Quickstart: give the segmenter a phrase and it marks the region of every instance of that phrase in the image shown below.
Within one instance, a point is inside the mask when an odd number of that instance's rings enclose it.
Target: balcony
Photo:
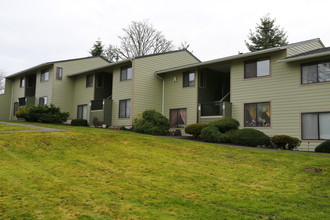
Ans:
[[[199,123],[206,123],[222,118],[227,117],[231,117],[232,115],[232,103],[223,101],[224,102],[217,101],[213,101],[215,102],[201,103],[200,103],[198,108],[199,112]]]
[[[90,107],[90,122],[92,122],[95,117],[100,121],[101,121],[107,125],[111,125],[112,109],[112,100],[110,99],[104,99],[102,100],[91,100]]]

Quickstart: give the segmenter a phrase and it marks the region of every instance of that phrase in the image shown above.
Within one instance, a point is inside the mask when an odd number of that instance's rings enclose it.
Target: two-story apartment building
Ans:
[[[84,118],[90,121],[95,117],[109,125],[115,126],[132,125],[134,118],[140,113],[147,109],[154,109],[167,116],[173,129],[182,129],[189,124],[199,122],[208,122],[223,117],[234,117],[240,122],[242,128],[254,128],[260,130],[269,135],[284,134],[296,137],[302,140],[302,149],[312,149],[325,139],[330,139],[330,105],[329,101],[330,93],[330,48],[326,48],[318,38],[283,46],[201,62],[187,50],[182,50],[134,58],[113,63],[109,63],[101,58],[88,58],[47,63],[20,72],[7,77],[8,84],[5,95],[0,95],[0,119],[5,120],[15,119],[14,114],[18,106],[30,104],[38,104],[42,105],[52,103],[64,110],[70,112],[70,118]]]
[[[157,71],[156,75],[164,79],[164,113],[170,120],[171,126],[179,128],[195,122],[206,122],[223,117],[232,117],[238,120],[243,128],[255,128],[271,136],[279,134],[285,134],[296,137],[302,140],[302,148],[308,148],[312,149],[325,139],[330,139],[330,48],[326,48],[318,38],[281,47],[272,48],[250,53],[242,54],[170,69]]]

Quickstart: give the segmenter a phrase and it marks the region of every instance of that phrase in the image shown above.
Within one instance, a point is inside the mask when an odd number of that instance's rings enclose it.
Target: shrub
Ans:
[[[27,121],[33,122],[54,123],[60,123],[66,121],[69,116],[69,112],[61,112],[59,107],[55,107],[55,106],[51,104],[50,106],[30,106],[20,107],[18,111],[16,113],[16,117],[25,119]]]
[[[210,126],[203,128],[201,132],[201,136],[202,140],[207,142],[218,143],[219,141],[219,136],[221,135],[220,131],[215,127]]]
[[[218,120],[210,122],[209,125],[210,126],[216,127],[221,133],[225,133],[231,130],[237,130],[240,124],[239,123],[236,119],[230,118],[223,118]]]
[[[247,129],[240,129],[233,132],[230,136],[230,141],[232,144],[246,146],[253,146],[251,147],[264,146],[262,145],[269,146],[270,144],[270,137],[265,134],[262,132],[261,131],[249,128],[245,128]]]
[[[285,150],[288,149],[288,150],[292,150],[300,146],[301,141],[297,138],[286,135],[276,135],[271,138],[271,142],[275,144],[278,147]]]
[[[330,153],[330,140],[328,140],[320,144],[315,148],[315,152],[317,152]]]
[[[88,121],[85,119],[74,119],[71,121],[71,125],[74,126],[88,126]]]
[[[92,123],[94,126],[94,127],[98,128],[96,127],[101,127],[103,123],[102,121],[99,121],[97,117],[94,117],[92,121]]]
[[[194,138],[198,138],[200,136],[202,129],[208,126],[207,124],[201,123],[194,123],[189,125],[185,128],[185,132],[192,135],[193,137]]]
[[[140,115],[136,118],[134,120],[133,130],[140,133],[156,135],[165,135],[168,131],[170,127],[169,122],[169,120],[164,116],[158,112],[154,110],[146,110]]]

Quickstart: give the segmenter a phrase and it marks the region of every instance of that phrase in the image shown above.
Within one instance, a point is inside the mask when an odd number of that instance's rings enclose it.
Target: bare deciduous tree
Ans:
[[[140,56],[159,53],[166,52],[173,50],[174,46],[173,47],[172,41],[167,40],[161,32],[156,30],[151,24],[149,24],[147,20],[141,22],[133,21],[128,27],[123,29],[124,33],[122,36],[119,36],[121,43],[119,47],[117,47],[110,45],[111,49],[116,48],[116,49],[111,51],[116,52],[118,57],[122,59],[128,59]]]

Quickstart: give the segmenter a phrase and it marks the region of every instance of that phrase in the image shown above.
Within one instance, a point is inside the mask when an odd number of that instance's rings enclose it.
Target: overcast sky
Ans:
[[[237,54],[239,52],[248,52],[243,40],[246,40],[250,29],[254,29],[260,18],[269,13],[271,18],[276,18],[276,24],[283,28],[287,32],[290,43],[316,38],[320,38],[326,46],[330,46],[330,31],[329,0],[302,0],[298,1],[280,0],[275,1],[255,0],[234,0],[230,1],[210,0],[134,0],[130,1],[120,0],[0,0],[0,69],[4,70],[9,74],[49,61],[77,58],[89,56],[88,52],[95,41],[99,38],[106,44],[119,44],[118,35],[122,35],[122,28],[126,27],[132,21],[141,21],[147,18],[157,30],[162,31],[166,38],[179,46],[180,42],[187,41],[190,45],[189,49],[193,51],[194,55],[203,61]]]

